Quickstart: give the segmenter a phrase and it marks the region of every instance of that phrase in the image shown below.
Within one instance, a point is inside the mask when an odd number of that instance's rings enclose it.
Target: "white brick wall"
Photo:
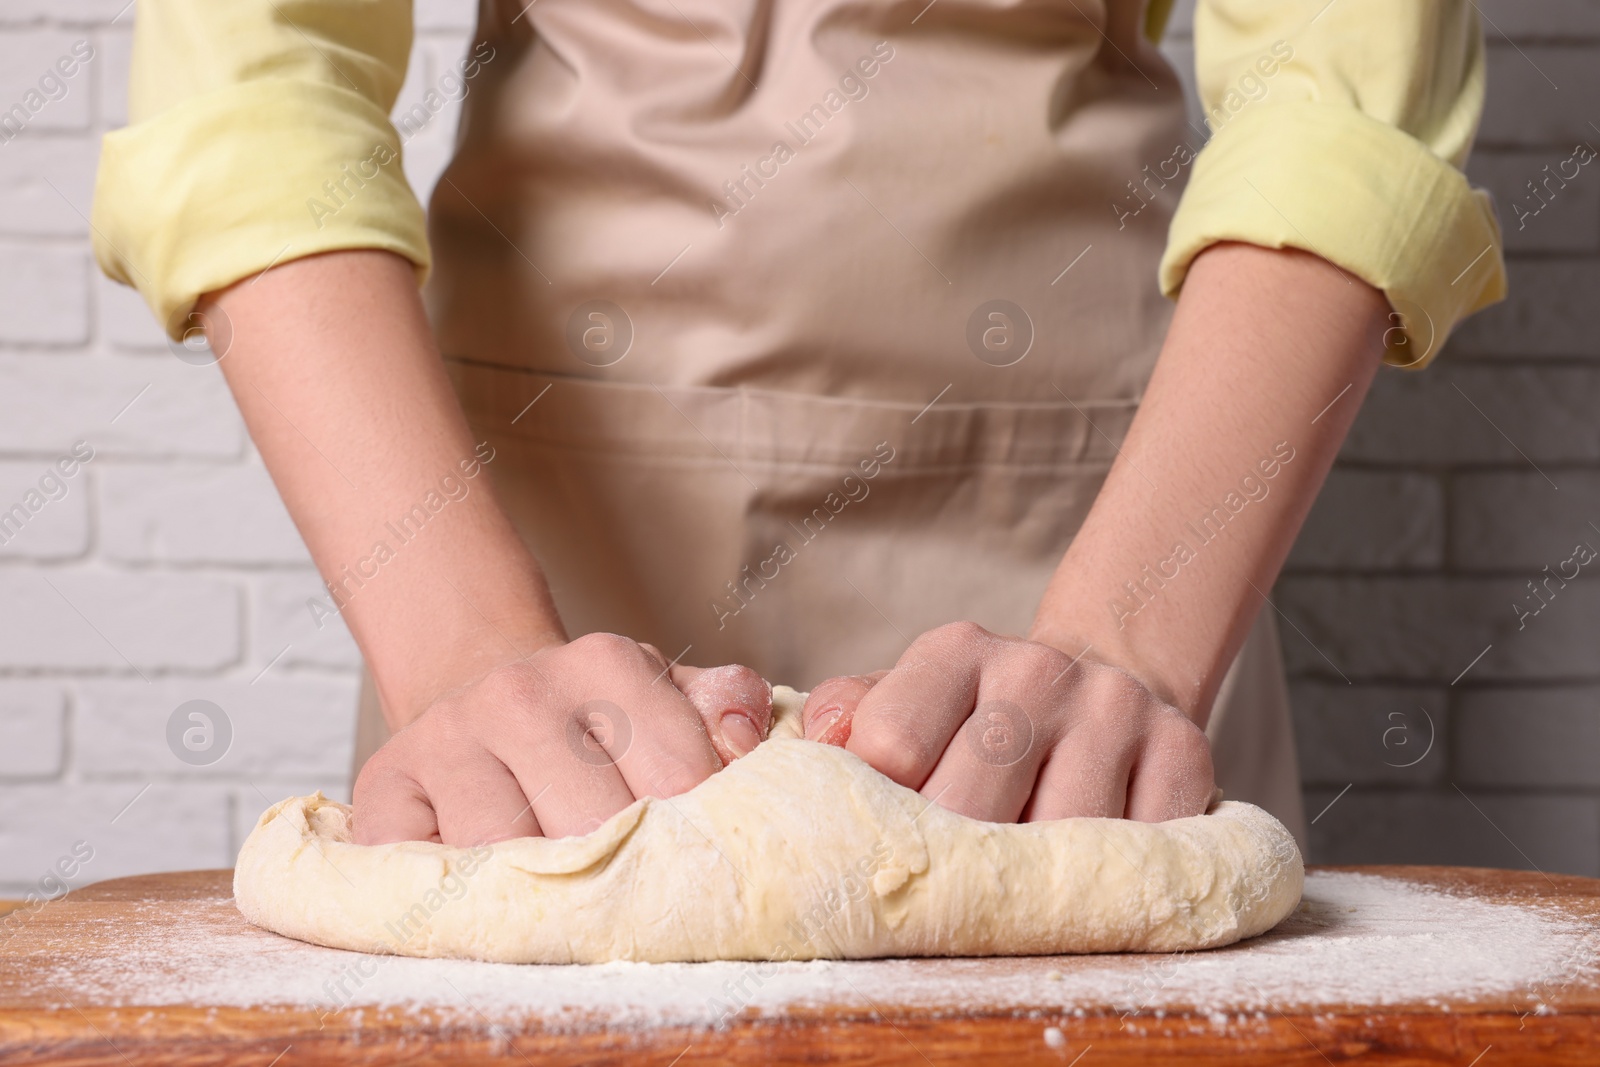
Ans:
[[[99,135],[124,123],[132,11],[120,0],[8,0],[0,11],[0,101],[12,101],[78,39],[96,53],[21,136],[0,148],[0,511],[15,501],[79,440],[96,455],[0,554],[0,896],[24,893],[79,840],[95,849],[77,883],[145,870],[225,865],[268,802],[316,788],[346,796],[358,654],[343,627],[315,628],[303,605],[318,580],[245,434],[217,371],[175,361],[137,295],[98,276],[85,235]],[[1600,513],[1600,172],[1592,164],[1520,231],[1509,207],[1544,165],[1565,158],[1579,138],[1599,145],[1600,21],[1596,0],[1481,0],[1490,29],[1490,102],[1470,174],[1496,194],[1512,258],[1512,299],[1466,325],[1430,373],[1384,372],[1294,553],[1277,599],[1294,626],[1284,626],[1316,861],[1482,863],[1600,874],[1600,583],[1587,570],[1519,632],[1510,604],[1545,565],[1563,560]],[[401,106],[407,108],[461,51],[474,14],[468,0],[417,0],[418,42]],[[206,767],[182,764],[166,749],[166,719],[186,700],[210,700],[227,711],[234,735],[226,756]],[[406,172],[425,199],[451,147],[454,111],[440,115],[407,146]],[[1187,12],[1179,10],[1166,50],[1182,65],[1189,53]]]

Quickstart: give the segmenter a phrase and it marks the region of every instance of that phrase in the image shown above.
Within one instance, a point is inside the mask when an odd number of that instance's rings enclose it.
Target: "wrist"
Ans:
[[[530,555],[519,552],[512,559],[501,558],[498,566],[461,569],[443,561],[383,590],[372,600],[352,603],[345,616],[368,663],[389,725],[398,730],[413,721],[444,695],[478,681],[500,667],[527,658],[544,649],[566,643],[567,636],[543,577]]]
[[[567,643],[565,634],[542,629],[517,632],[465,633],[466,641],[437,645],[426,658],[418,657],[402,663],[369,656],[368,661],[386,720],[393,731],[401,729],[420,716],[446,695],[480,681],[500,668],[529,659],[540,651]]]
[[[1070,657],[1093,661],[1120,669],[1135,679],[1159,700],[1179,710],[1202,727],[1210,710],[1206,694],[1215,692],[1216,685],[1207,684],[1212,673],[1203,665],[1180,664],[1171,654],[1149,647],[1127,631],[1083,624],[1084,619],[1093,617],[1088,612],[1041,608],[1028,635],[1029,639],[1057,649]]]

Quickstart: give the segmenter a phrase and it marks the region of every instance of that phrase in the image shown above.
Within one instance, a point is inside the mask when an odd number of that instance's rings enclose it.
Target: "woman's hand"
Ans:
[[[928,632],[914,640],[892,671],[827,679],[811,692],[802,714],[807,738],[843,746],[895,781],[962,815],[994,822],[1039,821],[1075,816],[1122,817],[1152,822],[1204,813],[1215,789],[1209,745],[1202,729],[1123,670],[1031,640],[994,634],[973,623],[953,623]]]
[[[685,792],[734,759],[752,750],[766,735],[771,719],[771,688],[754,671],[737,665],[708,669],[669,665],[657,648],[611,634],[590,634],[495,668],[483,678],[442,696],[368,760],[354,787],[354,828],[357,844],[429,839],[463,847],[523,836],[559,837],[588,832],[641,796],[670,797]]]
[[[842,744],[894,779],[959,812],[988,820],[1037,820],[1079,815],[1158,820],[1201,813],[1214,792],[1210,751],[1201,727],[1339,447],[1383,354],[1390,309],[1382,293],[1307,252],[1224,243],[1211,246],[1191,264],[1161,358],[1104,486],[1044,592],[1030,640],[997,636],[969,622],[940,627],[915,640],[891,672],[828,680],[813,690],[804,712],[808,737]],[[1129,592],[1181,542],[1192,550],[1180,573]],[[1230,516],[1224,536],[1196,538],[1195,521],[1223,506]],[[1263,457],[1297,457],[1266,468]]]

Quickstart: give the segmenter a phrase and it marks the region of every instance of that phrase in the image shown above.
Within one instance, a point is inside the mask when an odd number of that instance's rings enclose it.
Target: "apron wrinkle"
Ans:
[[[849,464],[884,439],[896,448],[898,468],[934,473],[986,468],[1055,470],[1106,469],[1137,407],[1130,401],[967,403],[935,406],[925,411],[913,404],[815,396],[749,388],[724,389],[701,386],[646,386],[516,370],[452,358],[446,363],[468,412],[493,428],[495,438],[598,453],[644,454],[657,459],[734,455],[747,462],[799,467]],[[509,421],[541,393],[543,398],[513,425]]]

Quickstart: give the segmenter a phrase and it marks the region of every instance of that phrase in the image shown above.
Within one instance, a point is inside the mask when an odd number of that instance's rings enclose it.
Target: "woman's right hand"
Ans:
[[[364,766],[354,787],[354,837],[360,845],[424,839],[463,847],[523,836],[559,837],[587,833],[641,796],[670,797],[687,791],[765,738],[772,715],[770,686],[751,669],[737,665],[708,669],[670,665],[656,648],[612,634],[589,634],[499,666],[480,679],[443,695],[380,749]]]

